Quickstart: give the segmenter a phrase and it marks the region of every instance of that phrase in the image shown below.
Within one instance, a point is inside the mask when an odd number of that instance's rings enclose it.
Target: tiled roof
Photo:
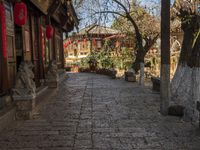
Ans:
[[[78,35],[91,34],[119,34],[120,32],[120,31],[107,27],[96,25],[91,25],[79,31]]]

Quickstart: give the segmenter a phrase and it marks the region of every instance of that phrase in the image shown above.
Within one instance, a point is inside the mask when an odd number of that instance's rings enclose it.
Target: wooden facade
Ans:
[[[7,55],[7,59],[2,59],[2,52],[0,49],[0,96],[7,94],[10,94],[13,87],[15,83],[15,79],[19,66],[22,61],[29,61],[33,63],[34,67],[35,80],[37,87],[41,86],[45,80],[45,75],[46,75],[49,63],[52,60],[56,60],[59,69],[62,69],[64,66],[64,58],[63,37],[63,33],[71,31],[74,27],[78,25],[78,20],[73,7],[71,0],[47,0],[43,1],[39,0],[25,0],[23,1],[27,6],[28,17],[25,25],[21,26],[15,25],[14,21],[13,12],[13,8],[15,4],[12,0],[5,0],[4,3],[6,10],[6,41]],[[54,29],[54,34],[52,39],[46,39],[46,25],[49,24],[50,22]],[[0,41],[2,41],[1,37]]]
[[[93,51],[99,51],[103,50],[105,45],[106,41],[110,41],[112,46],[115,47],[117,42],[121,44],[119,45],[122,47],[133,47],[132,42],[133,41],[128,40],[127,36],[119,31],[108,27],[105,27],[97,25],[91,25],[81,30],[77,33],[70,36],[64,41],[65,63],[66,67],[70,67],[79,63],[80,63],[81,59],[86,57]]]

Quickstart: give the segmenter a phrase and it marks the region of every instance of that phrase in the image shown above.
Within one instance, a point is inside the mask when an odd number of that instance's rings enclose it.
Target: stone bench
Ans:
[[[116,79],[116,77],[117,71],[115,69],[111,69],[99,68],[101,69],[96,69],[96,74],[99,74],[106,75],[112,78],[112,79]]]
[[[184,111],[185,107],[180,105],[171,105],[173,106],[169,106],[168,111],[168,115],[173,116],[183,117],[184,113]]]
[[[156,77],[151,77],[151,79],[153,86],[152,90],[155,91],[160,92],[160,78]]]
[[[125,81],[132,82],[136,82],[136,76],[134,72],[132,71],[129,71],[125,72]]]
[[[109,75],[112,79],[116,79],[116,77],[117,71],[113,69],[110,69],[109,71]]]

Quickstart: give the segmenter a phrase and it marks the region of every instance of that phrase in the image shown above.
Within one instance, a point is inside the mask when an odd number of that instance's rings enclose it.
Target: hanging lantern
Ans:
[[[50,39],[52,38],[54,33],[54,29],[51,25],[47,25],[46,28],[46,36],[49,40]]]
[[[20,26],[25,25],[25,24],[27,20],[27,8],[26,4],[22,2],[19,2],[15,4],[14,9],[14,18],[15,24],[20,25]]]
[[[7,59],[7,55],[6,42],[6,24],[5,11],[5,7],[3,3],[1,1],[0,4],[0,20],[1,26],[0,31],[1,29],[1,36],[0,34],[1,38],[0,37],[1,41],[0,40],[2,47],[1,46],[2,49],[2,54],[4,59]]]

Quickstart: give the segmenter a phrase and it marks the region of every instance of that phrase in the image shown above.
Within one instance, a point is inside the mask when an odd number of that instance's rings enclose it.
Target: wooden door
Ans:
[[[14,26],[13,9],[11,8],[13,8],[11,3],[7,2],[5,2],[6,12],[6,27],[7,37],[6,35],[7,44],[6,42],[7,47],[8,63],[8,81],[9,89],[11,89],[14,85],[16,73],[16,61],[15,44],[14,27]]]

